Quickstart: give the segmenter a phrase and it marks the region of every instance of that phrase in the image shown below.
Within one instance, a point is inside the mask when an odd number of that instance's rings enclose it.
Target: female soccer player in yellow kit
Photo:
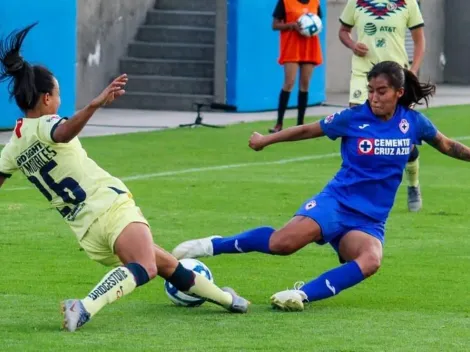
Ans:
[[[249,303],[229,288],[221,289],[201,275],[185,268],[171,255],[155,244],[146,219],[136,205],[127,187],[118,179],[110,175],[89,158],[76,137],[98,108],[125,94],[124,87],[128,80],[125,74],[118,77],[97,97],[91,103],[68,120],[57,116],[60,101],[59,84],[51,72],[46,67],[28,64],[19,54],[22,43],[34,24],[14,32],[0,43],[0,80],[11,80],[10,93],[26,116],[18,120],[10,140],[1,152],[0,163],[0,185],[16,171],[20,170],[61,214],[75,234],[81,246],[90,258],[104,265],[114,266],[84,299],[71,299],[63,302],[64,327],[73,332],[90,320],[100,309],[159,275],[167,280],[180,291],[188,292],[208,299],[232,312],[245,313]]]
[[[340,17],[341,26],[339,32],[339,38],[344,45],[353,51],[352,64],[352,72],[350,84],[350,96],[349,100],[350,106],[362,104],[367,100],[368,93],[366,76],[374,64],[384,61],[395,61],[417,75],[424,56],[425,47],[424,22],[417,0],[349,0],[346,5]],[[423,206],[419,184],[419,151],[415,145],[409,159],[405,171],[408,181],[408,210],[417,212]],[[414,53],[411,68],[405,46],[405,38],[408,30],[410,30],[414,44]],[[357,41],[353,40],[351,36],[352,27],[357,29]]]

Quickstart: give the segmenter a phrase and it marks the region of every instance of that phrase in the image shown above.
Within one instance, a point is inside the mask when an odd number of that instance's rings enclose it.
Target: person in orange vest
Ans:
[[[308,99],[308,93],[310,81],[314,67],[322,64],[323,60],[319,36],[307,37],[300,34],[300,28],[297,22],[300,16],[306,13],[312,13],[317,14],[321,19],[321,11],[319,0],[278,0],[278,1],[273,13],[273,22],[272,29],[280,31],[280,53],[278,63],[284,66],[285,79],[279,97],[277,122],[274,128],[269,130],[270,134],[282,130],[284,116],[295,81],[297,73],[300,69],[300,77],[298,97],[298,106],[297,125],[303,125]]]

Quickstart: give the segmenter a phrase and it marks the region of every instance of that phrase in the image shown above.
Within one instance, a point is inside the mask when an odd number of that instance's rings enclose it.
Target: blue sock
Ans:
[[[269,247],[269,240],[275,229],[268,227],[259,227],[234,236],[222,238],[216,238],[212,239],[213,249],[213,255],[218,255],[224,253],[238,253],[259,252],[269,254],[271,254]]]
[[[309,301],[315,301],[331,297],[338,294],[343,290],[353,286],[364,280],[365,278],[356,262],[352,261],[328,271],[317,278],[307,283],[299,289],[307,295]]]

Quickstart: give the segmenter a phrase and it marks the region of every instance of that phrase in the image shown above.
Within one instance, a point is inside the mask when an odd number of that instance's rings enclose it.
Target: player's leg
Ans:
[[[382,243],[378,238],[359,230],[352,230],[342,236],[339,242],[338,252],[341,257],[346,263],[324,273],[315,279],[308,282],[300,287],[295,287],[294,290],[289,290],[278,292],[271,297],[272,305],[286,311],[300,311],[304,309],[304,302],[312,302],[328,298],[337,295],[342,291],[346,289],[354,286],[361,282],[366,278],[376,273],[380,266],[382,257]]]
[[[406,175],[408,183],[408,207],[409,211],[414,212],[419,211],[422,207],[422,200],[419,182],[419,150],[415,144],[412,148],[405,170]]]
[[[175,257],[179,259],[186,258],[194,258],[210,256],[214,256],[222,254],[236,254],[254,252],[277,255],[289,255],[302,248],[309,243],[321,240],[321,229],[318,223],[322,224],[335,221],[330,219],[335,215],[334,210],[337,206],[336,201],[326,194],[322,193],[304,202],[295,215],[285,226],[278,230],[271,227],[260,227],[249,230],[233,236],[227,237],[214,236],[184,242],[177,246],[172,252]]]
[[[126,222],[125,227],[116,235],[106,229],[110,226],[124,224],[115,217],[120,216],[125,221],[133,216],[132,209],[128,208],[132,214],[126,213],[125,207],[109,210],[102,218],[98,219],[81,242],[82,246],[89,256],[105,265],[115,265],[89,293],[86,297],[80,300],[74,299],[68,300],[63,303],[64,317],[64,325],[69,331],[73,331],[80,327],[97,314],[103,307],[132,292],[137,287],[145,284],[157,276],[157,267],[155,261],[153,247],[153,238],[144,218],[143,222]],[[114,224],[108,221],[115,220]]]
[[[71,299],[64,302],[64,323],[69,331],[73,331],[85,323],[102,309],[106,305],[113,302],[121,297],[130,293],[137,287],[143,285],[156,276],[157,272],[153,248],[153,238],[147,221],[133,200],[126,194],[121,194],[107,211],[94,221],[85,235],[80,241],[80,245],[91,259],[104,265],[113,267],[89,293],[83,300]]]
[[[154,278],[157,274],[167,280],[180,291],[193,293],[209,300],[235,313],[246,313],[249,302],[236,294],[234,290],[229,288],[221,289],[201,275],[185,268],[169,253],[154,244],[150,230],[145,224],[135,222],[128,225],[122,232],[117,239],[114,246],[116,254],[123,264],[110,272],[103,279],[90,293],[85,299],[81,300],[84,308],[92,317],[107,304],[111,303],[123,296],[132,292],[135,288],[144,284]],[[122,275],[126,278],[117,282]],[[113,280],[116,281],[113,287]],[[108,290],[103,290],[104,286]]]
[[[304,285],[301,289],[306,295],[309,302],[315,301],[330,297],[338,294],[342,291],[359,283],[368,277],[376,273],[380,267],[382,256],[382,244],[380,240],[362,231],[352,230],[342,237],[339,243],[339,254],[346,263],[323,274],[316,279],[311,281]]]
[[[291,92],[295,83],[296,76],[298,71],[299,67],[298,63],[290,62],[284,64],[284,80],[283,85],[281,91],[279,95],[277,115],[277,121],[275,127],[269,130],[270,133],[274,133],[282,130],[284,117],[288,104]]]
[[[165,279],[180,291],[195,294],[225,308],[231,312],[236,313],[246,313],[248,308],[249,302],[245,299],[237,295],[233,289],[226,287],[222,289],[210,281],[204,276],[187,269],[173,256],[163,249],[154,244],[154,251],[155,261],[158,268],[158,275]]]
[[[352,73],[350,81],[349,98],[349,105],[350,107],[362,104],[366,101],[368,96],[367,83],[367,79],[366,75],[360,75]]]
[[[302,63],[300,66],[300,77],[298,97],[298,106],[297,125],[304,125],[304,120],[305,114],[308,102],[308,94],[310,83],[314,68],[314,65],[310,63]]]
[[[188,258],[196,258],[210,256],[216,256],[222,254],[235,254],[255,252],[276,255],[288,255],[293,253],[310,243],[317,240],[320,233],[320,229],[314,221],[308,218],[301,216],[295,216],[283,227],[277,231],[271,227],[260,227],[249,230],[233,236],[227,237],[214,236],[200,239],[187,241],[182,243],[175,248],[172,253],[177,259]]]
[[[132,199],[123,198],[117,202],[104,214],[94,222],[80,243],[82,247],[90,258],[108,266],[115,266],[90,292],[83,300],[72,299],[63,302],[64,320],[64,325],[69,331],[73,331],[83,325],[95,315],[105,306],[130,293],[137,287],[143,285],[156,276],[158,271],[158,265],[162,266],[163,275],[168,275],[168,270],[172,267],[177,270],[179,262],[168,254],[160,253],[157,261],[156,249],[150,229],[146,220]],[[226,304],[229,293],[233,302],[227,309],[234,311],[242,309],[242,300],[231,291],[224,293],[220,301]],[[196,283],[202,280],[192,278],[192,272],[184,269],[177,272]],[[174,277],[181,282],[181,275]],[[218,297],[214,296],[216,302]]]

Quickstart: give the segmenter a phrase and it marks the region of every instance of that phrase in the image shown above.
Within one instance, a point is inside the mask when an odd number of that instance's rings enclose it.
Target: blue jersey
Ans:
[[[368,103],[366,103],[337,113],[329,116],[320,121],[320,125],[325,135],[334,140],[341,137],[341,154],[343,161],[340,170],[326,186],[325,191],[333,194],[340,203],[379,221],[385,221],[394,203],[397,190],[400,184],[411,151],[412,145],[421,144],[423,140],[431,140],[436,136],[437,130],[430,120],[417,111],[398,106],[394,115],[389,121],[382,121],[373,114]]]

